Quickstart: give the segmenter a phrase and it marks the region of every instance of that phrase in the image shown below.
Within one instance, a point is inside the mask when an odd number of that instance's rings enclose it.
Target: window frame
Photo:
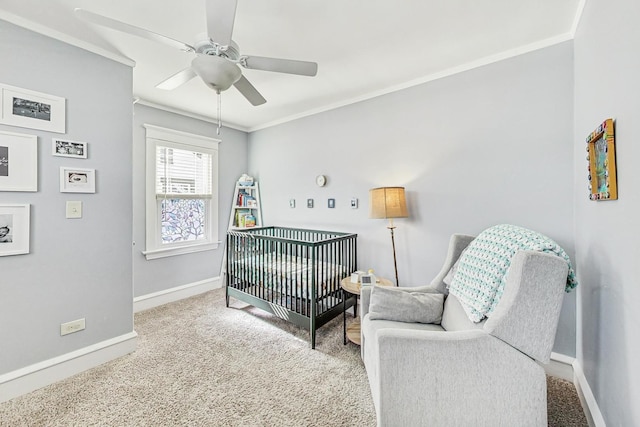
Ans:
[[[144,124],[146,145],[146,177],[145,192],[146,246],[143,252],[147,260],[217,249],[219,245],[218,208],[219,192],[218,183],[219,165],[218,146],[221,141],[217,139],[148,124]],[[206,207],[207,211],[205,227],[205,238],[200,240],[171,243],[162,243],[161,228],[161,200],[157,198],[156,189],[156,150],[158,146],[164,146],[179,149],[205,153],[211,155],[211,198],[207,200]],[[186,199],[202,197],[183,197]]]

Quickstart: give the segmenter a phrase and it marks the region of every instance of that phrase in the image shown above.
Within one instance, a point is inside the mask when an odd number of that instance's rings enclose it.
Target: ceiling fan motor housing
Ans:
[[[234,61],[238,60],[240,56],[239,47],[233,40],[228,46],[224,47],[218,45],[210,39],[208,37],[205,32],[198,35],[194,44],[195,52],[209,55],[213,55],[226,57]]]
[[[209,87],[217,91],[224,91],[240,79],[242,75],[240,68],[234,63],[222,57],[213,55],[198,54],[191,64],[192,68],[205,83]]]

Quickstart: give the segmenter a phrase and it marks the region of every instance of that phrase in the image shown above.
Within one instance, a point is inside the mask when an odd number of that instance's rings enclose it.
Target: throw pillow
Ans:
[[[374,286],[371,291],[369,311],[370,320],[390,320],[411,323],[427,323],[440,324],[442,318],[444,299],[444,295],[431,288],[402,289],[378,286]]]

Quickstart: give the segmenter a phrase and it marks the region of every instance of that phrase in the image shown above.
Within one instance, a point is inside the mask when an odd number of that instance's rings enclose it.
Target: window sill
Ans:
[[[142,254],[145,255],[146,259],[150,260],[180,255],[200,252],[212,250],[217,249],[219,245],[218,243],[206,243],[184,246],[168,248],[165,248],[147,251],[142,251]]]

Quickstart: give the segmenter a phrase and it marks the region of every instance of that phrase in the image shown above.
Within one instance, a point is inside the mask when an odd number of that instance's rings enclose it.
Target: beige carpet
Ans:
[[[375,426],[375,414],[358,346],[342,344],[342,318],[338,317],[318,330],[316,350],[310,350],[307,332],[262,311],[232,300],[233,310],[224,307],[224,290],[215,291],[136,314],[135,329],[139,335],[139,349],[130,355],[0,405],[0,426],[352,426]],[[587,426],[572,383],[550,378],[549,417],[551,426]]]

